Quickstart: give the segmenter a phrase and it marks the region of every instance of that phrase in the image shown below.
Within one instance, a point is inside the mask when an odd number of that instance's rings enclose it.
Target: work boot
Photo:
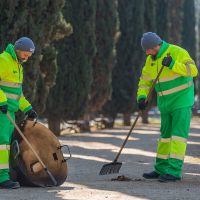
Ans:
[[[15,182],[11,180],[6,180],[8,181],[5,181],[1,183],[0,184],[0,188],[7,189],[15,189],[20,188],[20,184],[17,182]]]
[[[149,179],[155,179],[159,178],[160,174],[159,174],[155,171],[153,171],[149,173],[144,173],[143,176],[144,178]]]
[[[159,178],[159,182],[174,182],[178,180],[182,180],[181,179],[180,177],[176,177],[172,175],[168,174],[163,174],[165,175],[161,175]]]

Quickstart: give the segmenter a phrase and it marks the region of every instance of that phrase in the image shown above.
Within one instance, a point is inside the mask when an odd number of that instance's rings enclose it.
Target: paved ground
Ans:
[[[123,162],[123,164],[119,174],[104,176],[97,175],[104,164],[113,160],[129,129],[129,127],[119,128],[108,130],[97,131],[90,133],[74,134],[60,137],[61,142],[70,146],[73,157],[68,163],[69,171],[69,175],[67,180],[62,186],[53,188],[29,188],[23,187],[18,190],[0,190],[0,200],[48,200],[54,199],[57,200],[105,200],[117,200],[115,199],[124,200],[164,200],[168,199],[179,200],[196,200],[200,199],[200,192],[199,188],[200,182],[200,120],[193,120],[191,128],[190,135],[184,169],[183,178],[182,182],[172,183],[160,183],[155,180],[152,181],[143,179],[141,173],[153,170],[153,164],[156,148],[156,143],[159,136],[159,125],[138,125],[135,130],[126,146],[119,160]],[[132,180],[130,181],[111,181],[112,178],[115,178],[120,175],[124,175]]]

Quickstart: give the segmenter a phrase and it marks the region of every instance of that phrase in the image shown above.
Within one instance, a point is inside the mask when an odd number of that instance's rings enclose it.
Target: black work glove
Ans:
[[[0,111],[4,114],[6,114],[8,110],[8,105],[7,104],[5,105],[0,106]]]
[[[24,114],[27,116],[27,119],[33,120],[37,118],[38,116],[35,110],[32,109],[28,111]]]
[[[138,106],[139,110],[145,110],[146,106],[147,108],[148,102],[149,101],[145,102],[145,100],[146,99],[142,98],[138,101]]]
[[[162,65],[168,67],[169,67],[172,61],[172,57],[171,56],[167,56],[163,58],[165,59],[162,60]]]

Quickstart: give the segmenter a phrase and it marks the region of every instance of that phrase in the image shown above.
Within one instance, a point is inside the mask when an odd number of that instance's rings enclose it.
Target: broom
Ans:
[[[123,149],[127,142],[130,135],[131,135],[132,131],[136,124],[141,114],[140,112],[139,112],[133,124],[130,129],[128,134],[121,147],[113,162],[112,162],[108,164],[103,165],[103,166],[100,171],[99,174],[99,175],[103,175],[110,174],[119,173],[120,167],[121,169],[122,164],[121,162],[117,162],[120,155]],[[162,66],[159,72],[150,89],[149,92],[145,101],[146,102],[148,101],[153,90],[155,86],[155,85],[159,78],[161,73],[162,73],[164,66]]]

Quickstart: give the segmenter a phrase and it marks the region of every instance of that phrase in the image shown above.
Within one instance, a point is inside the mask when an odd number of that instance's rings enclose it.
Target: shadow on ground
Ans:
[[[142,178],[142,173],[153,170],[153,165],[155,156],[157,140],[159,137],[159,125],[137,125],[118,161],[123,162],[122,167],[119,174],[100,176],[98,174],[102,166],[105,164],[113,161],[128,132],[130,127],[119,128],[96,131],[91,133],[87,133],[68,135],[60,137],[60,141],[64,144],[69,145],[72,153],[72,159],[68,161],[69,174],[65,183],[61,187],[45,188],[26,188],[24,187],[19,190],[11,191],[0,190],[0,199],[21,199],[25,200],[38,199],[54,199],[59,200],[63,199],[74,200],[100,200],[107,199],[111,200],[118,199],[127,200],[131,199],[152,200],[157,199],[161,200],[172,199],[180,200],[185,199],[199,199],[200,167],[200,126],[198,122],[194,122],[191,129],[186,158],[183,173],[183,179],[181,182],[171,183],[160,183],[156,180],[146,180]],[[120,175],[124,175],[132,179],[130,181],[111,181],[112,178],[115,178]]]
[[[69,164],[69,176],[66,184],[73,185],[75,188],[78,184],[80,188],[88,190],[94,190],[94,191],[89,198],[94,200],[97,195],[103,195],[100,199],[112,199],[116,198],[121,199],[172,199],[196,199],[199,193],[200,173],[200,148],[200,125],[193,123],[194,128],[191,129],[187,153],[183,173],[183,178],[182,182],[162,184],[155,180],[151,181],[142,178],[142,173],[144,172],[153,170],[153,165],[156,149],[157,140],[159,137],[159,125],[141,125],[136,127],[119,160],[123,162],[123,164],[119,174],[100,176],[98,174],[102,166],[107,163],[112,161],[115,157],[130,127],[121,128],[117,128],[110,130],[97,131],[89,134],[80,134],[62,137],[60,138],[64,143],[68,143],[71,147],[73,157]],[[125,175],[133,180],[129,182],[116,182],[110,180],[115,178],[119,175]],[[75,194],[80,193],[79,189],[73,193]],[[73,198],[76,199],[87,199],[83,197]]]

